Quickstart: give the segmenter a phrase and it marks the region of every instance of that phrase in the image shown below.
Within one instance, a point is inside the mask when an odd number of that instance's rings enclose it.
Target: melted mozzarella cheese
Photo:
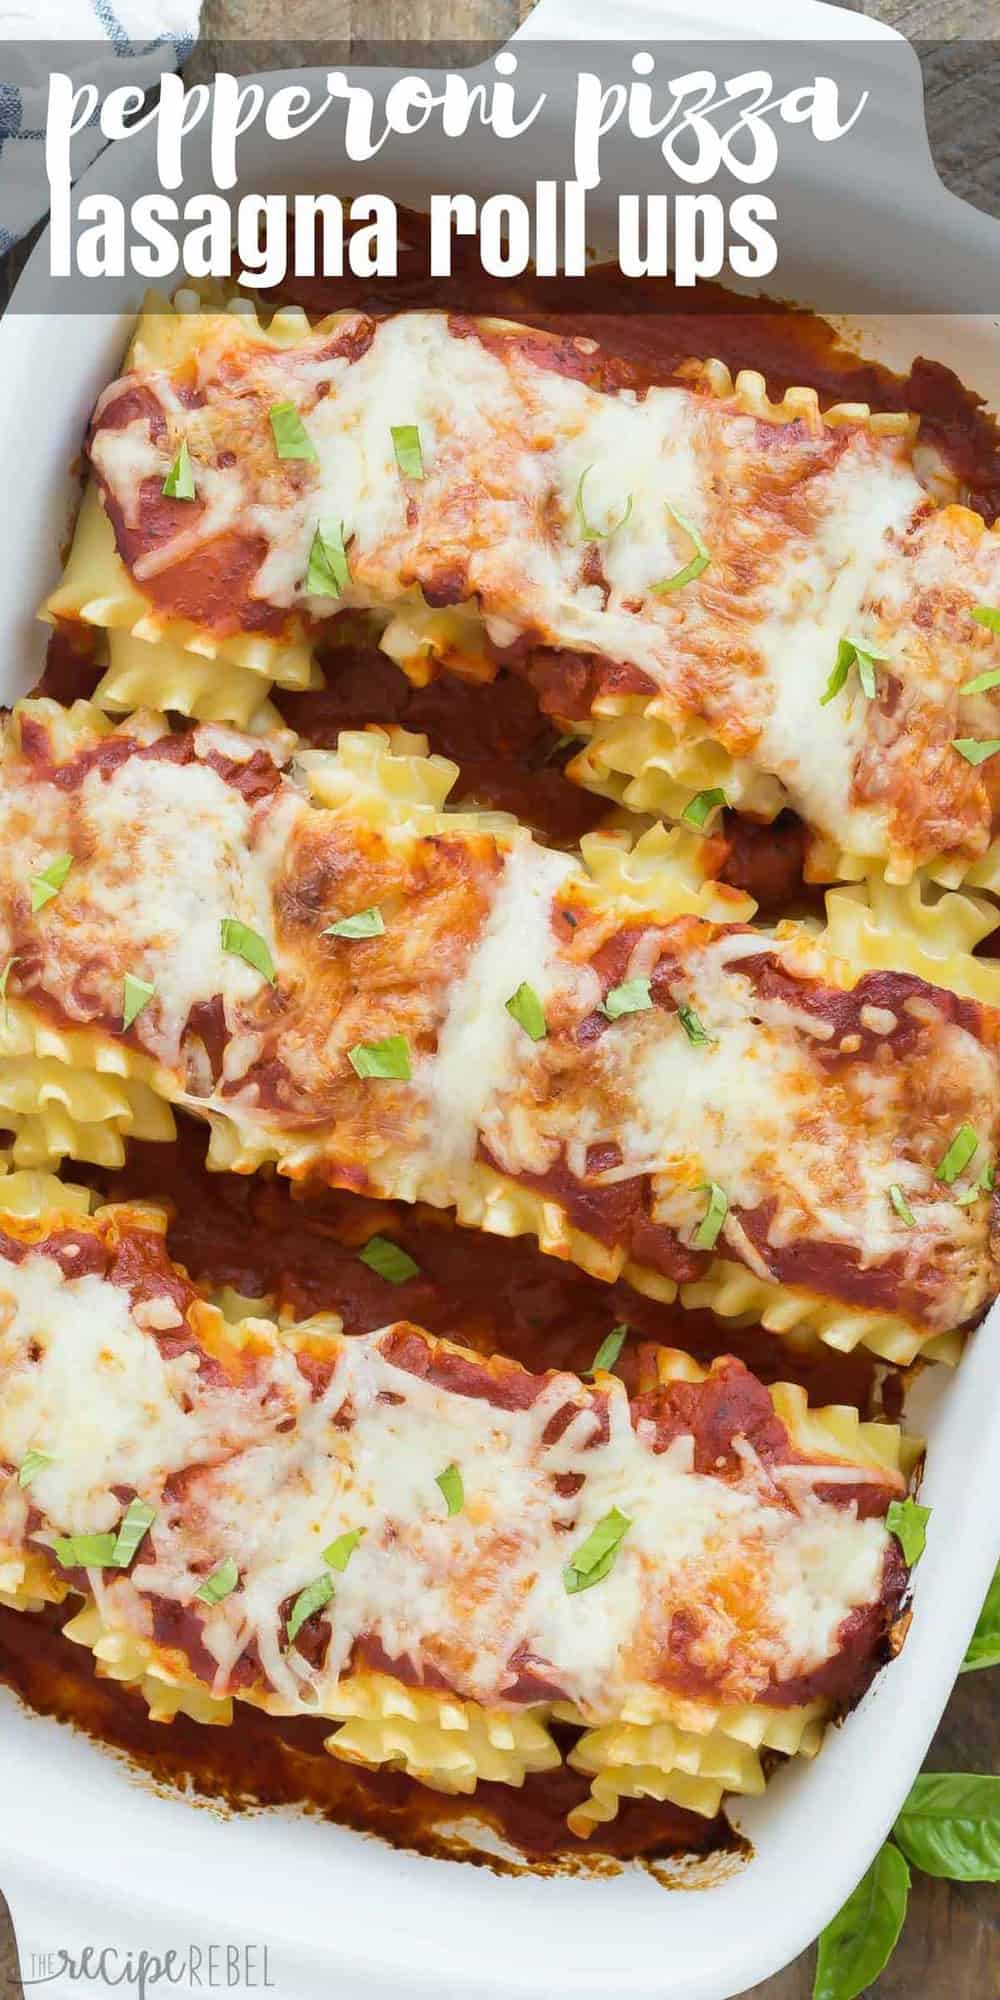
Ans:
[[[30,1485],[41,1523],[27,1539],[44,1548],[56,1534],[114,1528],[123,1510],[114,1488],[135,1489],[157,1512],[129,1575],[104,1572],[101,1613],[109,1624],[149,1632],[151,1599],[192,1606],[203,1577],[228,1557],[238,1566],[240,1586],[216,1606],[197,1610],[220,1694],[245,1647],[255,1643],[266,1677],[288,1708],[313,1707],[347,1670],[356,1641],[369,1638],[421,1677],[433,1668],[461,1695],[493,1705],[510,1698],[520,1658],[541,1662],[588,1718],[610,1720],[625,1708],[657,1710],[671,1681],[669,1629],[675,1612],[697,1616],[705,1702],[753,1700],[774,1679],[812,1671],[838,1650],[838,1630],[853,1608],[879,1600],[889,1538],[882,1522],[818,1500],[812,1484],[827,1476],[822,1461],[802,1472],[792,1506],[750,1450],[737,1476],[696,1473],[690,1435],[657,1454],[615,1384],[606,1439],[588,1393],[569,1375],[548,1379],[529,1408],[506,1409],[408,1372],[383,1352],[386,1334],[329,1339],[333,1374],[319,1397],[295,1365],[295,1332],[279,1337],[266,1322],[244,1322],[253,1360],[238,1384],[200,1376],[194,1352],[166,1361],[123,1288],[92,1275],[68,1280],[42,1247],[0,1270],[5,1325],[0,1345],[0,1459],[16,1466],[31,1448],[52,1456]],[[333,1574],[329,1653],[322,1668],[282,1645],[283,1606],[328,1569],[323,1552],[331,1539],[355,1528],[364,1533],[345,1570]],[[614,1507],[631,1523],[599,1594],[566,1591],[563,1570],[589,1534]],[[449,1515],[437,1478],[453,1464],[464,1484],[461,1512]],[[859,1464],[854,1476],[902,1487],[892,1476]],[[572,1414],[554,1442],[547,1434],[567,1405]],[[225,1352],[220,1323],[212,1352]],[[165,1484],[184,1467],[181,1487]]]
[[[391,614],[390,647],[398,658],[408,607],[425,584],[434,603],[441,573],[500,645],[520,638],[629,663],[653,680],[655,712],[681,737],[714,738],[735,758],[734,787],[775,779],[809,824],[857,855],[880,855],[902,868],[921,834],[899,786],[940,790],[932,746],[913,737],[887,791],[872,782],[867,766],[886,736],[895,743],[912,703],[937,719],[936,740],[953,735],[969,649],[979,639],[968,613],[977,601],[995,602],[1000,554],[995,538],[961,533],[961,509],[932,511],[907,438],[857,425],[766,423],[725,399],[676,383],[608,394],[535,361],[530,346],[456,330],[443,314],[414,312],[381,321],[355,358],[319,333],[290,350],[228,316],[209,317],[193,349],[206,408],[185,414],[165,370],[143,376],[170,418],[169,435],[154,448],[146,413],[121,429],[97,428],[91,448],[95,468],[130,520],[138,520],[140,487],[153,458],[164,473],[180,436],[189,436],[207,506],[204,519],[151,543],[134,562],[135,577],[164,570],[233,522],[267,543],[252,591],[263,603],[325,615],[329,600],[303,596],[311,544],[319,521],[342,525],[352,572],[340,602]],[[866,700],[853,674],[835,702],[820,704],[844,636],[872,645],[908,698],[888,709]],[[946,843],[979,852],[990,835],[977,782],[967,771],[951,781]],[[317,459],[288,471],[274,456],[265,413],[290,398],[301,410]],[[422,477],[401,476],[390,434],[395,424],[415,425],[421,438]],[[710,553],[708,566],[677,589],[666,588],[690,563],[698,537]],[[421,612],[415,642],[421,656],[434,641]],[[218,466],[218,450],[228,442],[234,462]]]

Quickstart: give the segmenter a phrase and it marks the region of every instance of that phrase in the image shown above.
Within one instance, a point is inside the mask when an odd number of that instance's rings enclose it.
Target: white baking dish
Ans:
[[[302,1816],[276,1813],[227,1820],[155,1792],[114,1758],[0,1695],[0,1883],[12,1908],[26,1979],[50,1976],[47,1990],[63,1999],[82,1988],[55,1968],[60,1954],[86,1945],[159,1953],[212,1943],[256,1948],[249,1984],[269,1983],[286,2000],[401,2000],[514,2000],[644,1999],[726,2000],[777,1970],[807,1945],[853,1887],[888,1829],[940,1718],[998,1554],[1000,1470],[999,1308],[969,1346],[960,1370],[924,1391],[930,1447],[924,1495],[935,1513],[915,1592],[915,1616],[904,1654],[810,1767],[789,1767],[736,1817],[754,1843],[753,1861],[697,1894],[669,1894],[639,1869],[601,1880],[512,1878],[407,1854]],[[117,369],[126,322],[88,316],[75,321],[8,316],[0,329],[8,505],[0,588],[0,622],[9,642],[2,695],[9,700],[27,685],[43,643],[31,612],[53,578],[71,492],[67,473],[95,395]],[[865,349],[903,365],[918,351],[942,358],[1000,408],[1000,332],[991,320],[887,319],[866,326]],[[718,9],[708,24],[634,0],[614,10],[615,34],[883,35],[886,31],[827,7],[755,4],[753,30]],[[895,254],[927,256],[927,205],[945,202],[928,166],[928,186],[912,186],[896,217]],[[547,0],[531,24],[540,33],[600,35],[600,0]],[[1000,248],[997,226],[962,210],[970,256]],[[321,138],[296,156],[307,186],[330,184]],[[246,152],[246,184],[263,193],[276,164]],[[837,199],[837,255],[852,232],[842,184]],[[412,202],[420,197],[412,180],[396,191]]]

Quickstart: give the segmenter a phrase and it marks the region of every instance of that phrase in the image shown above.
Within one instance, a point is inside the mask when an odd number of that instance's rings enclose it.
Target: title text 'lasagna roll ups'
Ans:
[[[548,1725],[554,1711],[586,1731],[572,1755],[598,1781],[583,1831],[637,1785],[657,1784],[698,1810],[715,1812],[723,1788],[761,1789],[760,1748],[814,1749],[822,1719],[858,1698],[889,1649],[908,1575],[891,1523],[906,1491],[899,1433],[841,1408],[810,1411],[800,1389],[766,1390],[737,1360],[717,1360],[708,1373],[674,1350],[648,1351],[649,1385],[631,1400],[614,1375],[531,1374],[501,1356],[487,1360],[402,1322],[350,1339],[322,1318],[281,1330],[265,1319],[227,1323],[167,1257],[162,1210],[128,1206],[0,1219],[0,1591],[21,1609],[77,1590],[91,1601],[70,1631],[93,1647],[102,1670],[141,1687],[156,1714],[225,1722],[234,1695],[280,1714],[313,1713],[343,1724],[328,1748],[368,1764],[394,1760],[444,1789],[471,1790],[479,1776],[515,1782],[560,1762]]]
[[[302,684],[316,640],[340,611],[363,607],[383,619],[382,645],[412,673],[426,677],[436,660],[487,677],[501,659],[532,678],[548,711],[592,740],[576,762],[579,778],[638,808],[676,815],[692,792],[720,788],[731,804],[768,818],[790,803],[818,838],[812,865],[820,878],[873,873],[904,883],[926,862],[953,883],[975,866],[994,879],[1000,731],[1000,542],[969,509],[935,499],[955,490],[915,443],[916,421],[847,404],[821,415],[814,390],[793,390],[772,406],[760,378],[707,363],[685,380],[639,393],[604,388],[597,343],[429,311],[377,320],[345,313],[311,329],[300,311],[280,313],[265,332],[250,312],[174,315],[164,309],[141,321],[126,374],[99,398],[88,447],[96,484],[85,504],[76,549],[49,612],[189,647],[226,667]]]
[[[860,1341],[903,1363],[981,1316],[999,1285],[993,1170],[1000,1124],[999,1013],[900,972],[853,973],[805,928],[783,924],[774,935],[721,919],[734,892],[698,877],[682,832],[653,828],[630,853],[606,836],[585,843],[586,861],[542,848],[512,820],[440,810],[454,769],[442,760],[393,752],[383,732],[342,735],[338,753],[306,752],[281,769],[261,740],[209,725],[177,734],[151,714],[113,729],[93,709],[26,702],[8,720],[0,763],[0,1054],[61,1062],[68,1080],[116,1075],[211,1121],[213,1164],[248,1172],[265,1161],[357,1191],[456,1208],[459,1220],[502,1234],[536,1233],[542,1248],[662,1297],[758,1317],[777,1332],[812,1331],[845,1350]]]

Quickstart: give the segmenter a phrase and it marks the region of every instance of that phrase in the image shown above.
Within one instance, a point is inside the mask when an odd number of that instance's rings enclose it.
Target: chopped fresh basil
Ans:
[[[964,1673],[1000,1664],[1000,1566],[997,1567],[960,1671]]]
[[[886,1528],[898,1540],[908,1567],[914,1569],[923,1554],[926,1543],[926,1529],[932,1510],[919,1504],[908,1495],[903,1501],[894,1500],[889,1505],[885,1519]]]
[[[360,1542],[365,1532],[363,1528],[344,1532],[333,1540],[322,1552],[324,1560],[340,1573],[344,1572],[354,1551]]]
[[[893,1829],[894,1836],[910,1863],[931,1876],[956,1881],[1000,1881],[1000,1776],[926,1772],[916,1778]]]
[[[424,479],[424,466],[419,427],[415,425],[397,425],[390,427],[395,458],[399,470],[404,477],[420,480]]]
[[[696,827],[702,828],[713,812],[718,808],[726,808],[728,804],[725,792],[719,788],[711,788],[702,791],[692,797],[682,811],[681,819]]]
[[[395,1285],[400,1285],[419,1274],[419,1265],[398,1243],[376,1233],[369,1239],[359,1254],[359,1260],[379,1276]]]
[[[522,982],[506,1002],[506,1010],[533,1041],[539,1041],[547,1036],[547,1025],[542,1004],[536,992],[527,982]]]
[[[225,952],[239,957],[259,972],[272,985],[276,985],[276,973],[270,949],[265,939],[238,919],[222,918],[220,926],[221,948]]]
[[[995,1184],[995,1168],[991,1163],[987,1162],[971,1187],[955,1197],[956,1205],[965,1206],[970,1205],[984,1194],[993,1191]]]
[[[57,895],[68,875],[73,864],[73,857],[69,854],[62,854],[54,859],[45,869],[31,878],[31,912],[36,913]]]
[[[694,1046],[707,1046],[713,1043],[714,1038],[710,1036],[695,1011],[689,1006],[683,1005],[678,1008],[678,1020],[689,1042]]]
[[[601,1343],[596,1352],[590,1368],[586,1373],[592,1376],[600,1370],[610,1372],[618,1359],[629,1333],[628,1323],[621,1323],[613,1328]]]
[[[587,542],[597,542],[608,539],[626,524],[631,514],[633,505],[633,496],[628,494],[624,511],[618,520],[612,523],[606,529],[601,529],[587,519],[583,498],[585,481],[593,467],[588,465],[582,472],[576,489],[575,506],[578,534],[581,540]]]
[[[910,1880],[909,1868],[898,1848],[886,1843],[841,1909],[819,1936],[813,2000],[855,2000],[871,1986],[889,1960],[899,1938],[906,1912]]]
[[[435,1482],[443,1495],[449,1517],[462,1513],[465,1498],[462,1477],[457,1465],[452,1463],[436,1476]]]
[[[971,617],[986,629],[994,633],[1000,633],[1000,609],[986,606],[975,606],[971,612]]]
[[[964,1123],[955,1134],[936,1170],[936,1178],[947,1185],[952,1185],[973,1158],[978,1149],[979,1140],[973,1128]]]
[[[405,1037],[397,1034],[375,1043],[357,1043],[348,1052],[348,1059],[358,1076],[363,1079],[392,1079],[410,1081],[412,1073],[409,1046]]]
[[[131,974],[125,974],[123,984],[122,1032],[127,1031],[155,994],[155,985]]]
[[[385,924],[379,907],[372,906],[338,920],[324,929],[322,935],[354,939],[361,939],[384,934]]]
[[[852,665],[857,664],[860,683],[867,699],[875,699],[877,688],[874,662],[889,657],[869,646],[862,646],[855,641],[843,636],[839,642],[836,660],[821,699],[821,705],[828,705],[844,687]]]
[[[627,981],[609,990],[600,1010],[610,1020],[616,1020],[622,1016],[651,1009],[654,1005],[651,995],[649,978],[639,977]]]
[[[334,1582],[328,1572],[324,1572],[298,1594],[288,1617],[286,1629],[287,1645],[292,1645],[303,1625],[309,1618],[328,1604],[334,1595]]]
[[[321,521],[316,528],[310,550],[306,580],[306,592],[311,595],[339,597],[350,582],[350,569],[343,536],[343,523],[337,524],[331,521]]]
[[[703,1250],[712,1250],[715,1246],[729,1210],[728,1196],[720,1185],[713,1181],[706,1184],[709,1199],[706,1212],[694,1235],[693,1242],[694,1247]]]
[[[116,1567],[124,1569],[129,1567],[142,1541],[156,1518],[156,1509],[135,1497],[130,1503],[119,1525],[115,1543],[113,1560]]]
[[[967,695],[988,691],[1000,684],[1000,666],[992,669],[986,670],[967,683],[963,684],[960,692]]]
[[[892,1207],[907,1227],[915,1226],[916,1218],[899,1184],[891,1184],[889,1188],[889,1195]]]
[[[181,444],[161,489],[163,496],[182,501],[193,501],[196,497],[195,481],[187,443],[185,439]]]
[[[101,1568],[114,1566],[116,1539],[114,1533],[84,1533],[55,1538],[54,1551],[61,1566],[66,1568],[81,1567]]]
[[[196,1598],[209,1605],[216,1605],[231,1594],[239,1585],[239,1572],[237,1564],[233,1558],[227,1556],[203,1582],[196,1593]]]
[[[28,1487],[40,1471],[54,1462],[53,1455],[33,1449],[27,1452],[21,1463],[18,1474],[18,1486],[23,1489]]]
[[[631,1519],[614,1508],[600,1520],[580,1547],[571,1557],[563,1572],[564,1588],[569,1595],[591,1587],[607,1576],[616,1559],[622,1542],[632,1524]]]
[[[710,554],[696,527],[680,512],[667,503],[666,512],[677,526],[687,535],[695,550],[695,555],[680,569],[670,577],[651,586],[655,594],[666,594],[681,588],[701,575],[711,562]]]
[[[976,767],[1000,751],[1000,739],[981,739],[965,738],[963,739],[952,739],[952,747],[971,765]]]
[[[318,453],[305,428],[298,410],[293,403],[287,401],[272,407],[268,413],[277,457],[282,460],[295,460],[318,461]]]

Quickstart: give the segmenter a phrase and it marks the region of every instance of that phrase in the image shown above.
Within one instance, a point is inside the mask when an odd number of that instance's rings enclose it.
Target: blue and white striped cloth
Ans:
[[[200,0],[99,0],[34,0],[34,4],[10,5],[0,0],[0,255],[7,250],[47,212],[48,192],[43,143],[49,68],[60,66],[59,44],[76,83],[95,82],[103,92],[125,83],[149,88],[166,66],[180,67],[193,48],[198,32]],[[74,171],[83,172],[106,143],[97,129],[82,132],[74,144]]]

